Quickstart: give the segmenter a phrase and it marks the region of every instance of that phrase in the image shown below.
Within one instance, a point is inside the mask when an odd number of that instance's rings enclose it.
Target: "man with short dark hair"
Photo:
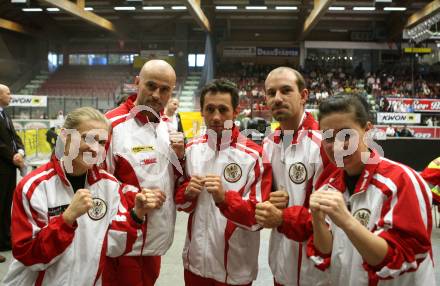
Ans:
[[[233,83],[225,80],[215,80],[203,88],[200,99],[202,113],[207,129],[207,134],[192,140],[185,149],[186,159],[185,171],[186,179],[177,189],[175,199],[178,210],[189,213],[187,238],[183,252],[185,285],[190,286],[251,285],[258,275],[259,231],[260,227],[255,220],[255,206],[266,199],[271,187],[271,166],[263,161],[261,147],[241,134],[233,122],[238,113],[238,91]]]
[[[0,251],[6,251],[11,250],[10,223],[11,225],[11,207],[13,194],[16,184],[17,168],[21,169],[25,167],[24,158],[24,147],[21,138],[17,135],[11,119],[4,109],[9,105],[11,98],[10,90],[6,85],[0,84],[0,177],[2,186],[0,189]],[[4,262],[5,258],[0,255],[0,262]]]

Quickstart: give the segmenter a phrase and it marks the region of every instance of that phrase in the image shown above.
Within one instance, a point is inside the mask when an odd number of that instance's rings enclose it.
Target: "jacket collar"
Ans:
[[[67,178],[64,167],[64,160],[59,160],[54,153],[51,157],[51,161],[58,176],[61,180],[65,186],[71,186],[70,183]],[[88,170],[86,176],[88,185],[91,185],[95,183],[99,180],[101,176],[100,175],[99,168],[95,165],[94,165],[91,170]]]
[[[232,146],[236,144],[238,140],[241,135],[239,129],[234,125],[232,129],[230,130],[223,130],[222,135],[215,137],[217,138],[209,138],[208,133],[203,136],[204,137],[202,138],[208,142],[208,146],[212,149],[216,149],[217,151],[226,149],[230,146]],[[216,140],[215,144],[215,148],[213,145],[214,145],[214,140]],[[227,136],[225,137],[227,138],[223,138],[223,135]]]
[[[310,112],[304,112],[302,116],[302,119],[297,131],[293,135],[293,137],[291,141],[291,144],[298,144],[298,142],[300,142],[303,137],[307,135],[307,134],[308,133],[303,131],[313,130],[317,130],[318,128],[318,123]],[[283,131],[279,126],[274,132],[273,139],[274,143],[279,144],[284,136]]]
[[[374,150],[370,152],[369,161],[364,167],[356,184],[355,189],[353,194],[361,193],[367,190],[368,186],[378,167],[381,161],[379,154]],[[331,175],[329,181],[328,179],[328,184],[342,193],[345,192],[347,187],[345,182],[345,178],[346,174],[342,168],[337,168],[335,172]]]
[[[136,94],[132,94],[134,95],[129,96],[127,100],[125,101],[124,106],[126,109],[126,111],[131,113],[132,114],[133,114],[135,119],[139,121],[140,123],[144,125],[150,122],[147,116],[146,116],[141,112],[137,112],[135,115],[134,114],[135,110],[132,110],[136,107],[135,102],[136,100],[138,95]],[[159,116],[159,120],[162,120],[163,118],[163,112],[160,112]]]

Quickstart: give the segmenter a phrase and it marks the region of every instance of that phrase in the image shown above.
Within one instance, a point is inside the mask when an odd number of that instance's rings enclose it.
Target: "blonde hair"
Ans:
[[[108,126],[109,122],[105,116],[99,111],[91,107],[80,107],[70,112],[67,116],[63,125],[63,128],[68,129],[77,129],[81,123],[88,121],[96,121],[104,123]]]

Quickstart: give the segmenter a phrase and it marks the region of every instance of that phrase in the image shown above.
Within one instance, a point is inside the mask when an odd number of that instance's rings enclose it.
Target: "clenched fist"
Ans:
[[[92,196],[89,190],[85,189],[79,189],[75,194],[68,208],[64,212],[62,216],[64,220],[67,224],[72,226],[76,219],[84,214],[93,207],[93,203]]]
[[[280,187],[277,191],[273,192],[270,193],[270,195],[269,202],[275,206],[280,209],[284,209],[287,208],[289,201],[289,195],[285,189],[284,187]]]
[[[217,203],[223,203],[225,199],[225,192],[223,189],[221,180],[220,176],[212,175],[207,175],[205,178],[204,182],[206,190],[211,194],[216,204]]]
[[[275,228],[281,225],[283,221],[282,216],[282,210],[279,209],[268,201],[265,202],[256,204],[255,218],[258,224],[259,224],[265,228]]]
[[[178,158],[181,159],[184,157],[185,150],[184,143],[184,135],[182,132],[170,131],[169,134],[171,148],[172,148]]]
[[[199,196],[199,195],[202,191],[204,186],[204,178],[200,176],[192,176],[190,181],[188,185],[185,190],[185,198],[188,200],[192,200]]]

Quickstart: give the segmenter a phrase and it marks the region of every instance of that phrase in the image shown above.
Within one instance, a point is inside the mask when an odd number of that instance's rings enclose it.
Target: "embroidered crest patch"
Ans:
[[[231,183],[235,183],[235,182],[239,181],[242,176],[242,171],[239,165],[235,163],[231,163],[227,165],[224,170],[224,176],[225,180]]]
[[[107,206],[105,202],[102,199],[98,198],[93,198],[93,206],[92,208],[88,210],[88,216],[93,220],[98,220],[102,219],[105,215],[107,211]]]
[[[368,228],[369,220],[370,222],[370,217],[371,213],[370,210],[363,208],[362,209],[356,210],[353,216],[360,222],[363,226]]]
[[[296,184],[300,184],[304,182],[307,178],[307,170],[304,164],[300,162],[295,162],[297,163],[292,164],[289,169],[289,176],[292,182]]]

